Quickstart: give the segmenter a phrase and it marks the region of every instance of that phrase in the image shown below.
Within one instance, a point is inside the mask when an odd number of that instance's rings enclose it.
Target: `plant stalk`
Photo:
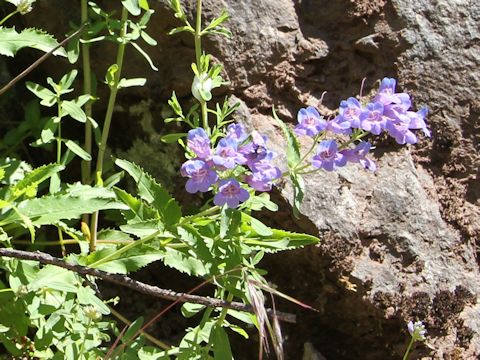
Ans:
[[[126,42],[124,38],[127,30],[128,11],[124,6],[122,9],[121,21],[123,25],[120,35],[121,42],[118,47],[116,61],[118,68],[117,72],[115,73],[114,82],[111,88],[107,109],[105,117],[96,165],[96,184],[97,186],[102,184],[102,176],[104,160],[109,132],[115,103],[118,90],[118,85],[121,78],[121,74],[126,45]],[[90,231],[91,235],[89,247],[90,252],[95,251],[96,247],[97,237],[98,219],[99,213],[98,211],[92,214]]]
[[[408,346],[402,359],[403,360],[407,360],[413,344],[414,343],[414,339],[412,336]]]
[[[83,90],[84,94],[91,95],[92,91],[91,76],[90,51],[90,45],[84,42],[82,46],[83,80]],[[89,100],[84,106],[84,110],[88,120],[85,122],[84,149],[90,156],[92,152],[92,125],[89,119],[92,115],[92,104]],[[83,160],[82,163],[82,184],[91,184],[91,168],[90,161]],[[89,19],[88,14],[88,0],[81,0],[81,21],[83,24],[88,23]]]
[[[197,0],[196,19],[196,25],[194,38],[195,40],[195,47],[196,63],[198,71],[201,73],[203,72],[201,65],[201,61],[202,47],[201,43],[202,21],[201,17],[202,9],[202,0]],[[207,131],[209,127],[208,120],[208,110],[206,101],[200,100],[202,119],[203,128]]]
[[[19,13],[19,10],[17,10],[13,11],[13,12],[9,14],[4,18],[0,21],[0,26],[10,18],[16,14]]]

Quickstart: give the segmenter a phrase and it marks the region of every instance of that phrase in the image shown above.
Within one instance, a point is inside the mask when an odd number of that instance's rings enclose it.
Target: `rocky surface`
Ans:
[[[320,173],[307,179],[308,194],[302,208],[303,219],[297,221],[288,217],[291,189],[285,183],[276,195],[284,204],[283,216],[270,217],[270,221],[320,235],[323,240],[320,246],[267,259],[273,281],[287,293],[310,302],[322,311],[319,315],[299,313],[299,324],[285,328],[286,346],[292,359],[300,358],[306,343],[312,354],[318,351],[328,359],[374,359],[397,358],[403,353],[407,339],[405,324],[410,320],[424,320],[429,330],[427,346],[419,345],[415,356],[438,359],[474,359],[480,357],[480,308],[477,301],[480,294],[479,253],[480,217],[479,154],[480,132],[480,2],[472,0],[334,0],[205,0],[205,21],[225,7],[232,16],[228,25],[234,35],[232,40],[214,38],[205,42],[206,49],[224,64],[230,86],[215,95],[234,94],[242,104],[240,119],[268,134],[282,152],[282,138],[271,117],[271,106],[276,105],[283,120],[293,122],[299,108],[308,105],[318,106],[326,114],[334,110],[341,100],[358,93],[362,79],[366,77],[366,91],[376,87],[375,81],[385,76],[398,78],[399,87],[413,94],[415,105],[427,104],[430,108],[429,124],[433,133],[432,140],[424,139],[415,147],[402,148],[390,141],[378,142],[375,154],[379,169],[374,175],[356,167],[347,168],[335,174]],[[151,32],[160,44],[149,52],[160,70],[154,74],[134,52],[129,52],[125,67],[127,75],[149,77],[148,87],[121,100],[132,104],[143,98],[153,99],[150,112],[160,114],[164,109],[156,104],[166,101],[174,89],[183,101],[188,101],[191,76],[189,66],[194,56],[192,40],[184,35],[168,37],[166,31],[177,24],[163,0],[156,3]],[[79,15],[73,10],[62,12],[60,1],[37,1],[43,7],[50,7],[58,22],[27,15],[26,24],[50,25],[50,32],[64,34],[69,19]],[[125,153],[135,153],[135,141],[128,136],[116,144]],[[108,59],[105,52],[97,52],[93,60],[104,69],[113,61]],[[130,135],[134,125],[124,125],[120,133]],[[162,132],[161,121],[153,118],[151,126]],[[194,1],[184,1],[191,17]]]

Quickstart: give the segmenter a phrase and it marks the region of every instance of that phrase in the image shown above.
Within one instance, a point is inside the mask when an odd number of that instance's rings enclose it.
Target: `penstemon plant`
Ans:
[[[57,82],[49,77],[46,86],[29,82],[25,85],[39,100],[42,107],[56,107],[55,115],[44,118],[29,112],[22,128],[8,134],[11,143],[17,144],[34,135],[39,137],[30,145],[56,148],[51,163],[36,167],[14,158],[14,148],[0,163],[0,267],[3,273],[0,283],[0,342],[11,355],[47,359],[137,358],[142,359],[234,359],[228,336],[233,332],[249,338],[247,328],[256,327],[260,335],[259,359],[268,348],[268,334],[278,359],[284,358],[279,320],[291,321],[291,316],[265,307],[265,293],[282,297],[304,307],[308,306],[270,286],[259,264],[266,253],[291,250],[318,243],[318,237],[268,227],[255,217],[255,211],[279,209],[267,193],[284,177],[290,178],[294,187],[293,213],[298,216],[305,191],[303,176],[316,171],[332,171],[349,163],[356,163],[373,172],[377,166],[367,155],[372,145],[363,138],[387,132],[400,144],[415,144],[418,138],[411,130],[420,129],[429,136],[425,121],[426,107],[413,113],[409,94],[395,92],[395,79],[382,79],[378,93],[371,99],[352,97],[341,103],[336,117],[325,120],[313,106],[299,110],[297,127],[293,130],[272,113],[287,139],[287,169],[279,168],[277,155],[268,145],[268,138],[257,131],[248,132],[243,124],[233,122],[237,105],[232,105],[228,98],[213,105],[213,90],[225,84],[221,74],[224,68],[202,49],[202,37],[211,35],[232,36],[224,26],[229,17],[225,11],[206,25],[202,24],[202,0],[197,0],[195,21],[188,19],[179,0],[170,0],[169,5],[182,25],[171,30],[171,36],[181,32],[191,33],[195,47],[191,93],[197,104],[185,111],[174,92],[168,103],[174,115],[164,122],[178,122],[186,131],[163,136],[165,143],[178,143],[184,150],[186,159],[179,171],[184,178],[187,193],[205,193],[203,205],[188,214],[165,188],[138,165],[125,159],[107,159],[106,154],[118,91],[133,86],[144,86],[145,78],[122,79],[123,62],[127,46],[139,51],[152,69],[157,69],[142,45],[156,46],[156,42],[146,31],[153,12],[146,0],[122,0],[120,17],[103,9],[95,3],[81,0],[81,25],[70,36],[65,49],[47,33],[32,29],[0,28],[0,54],[13,57],[22,47],[30,47],[68,59],[74,66],[81,55],[83,78],[83,93],[71,98],[79,70],[72,69]],[[131,323],[115,310],[116,299],[103,299],[96,285],[100,278],[175,302],[144,324],[143,317]],[[203,280],[192,292],[208,283],[215,287],[209,298],[165,290],[134,281],[127,275],[155,261],[162,261],[165,265]],[[181,303],[184,317],[200,316],[199,325],[186,329],[180,344],[166,344],[144,332],[176,303]],[[90,61],[90,52],[105,40],[116,43],[117,52],[103,79],[108,92],[107,107],[102,121],[95,121],[93,107],[98,87]],[[82,160],[81,181],[69,185],[62,180],[62,171],[72,166],[75,155]],[[66,139],[61,129],[72,119],[85,125],[84,139]],[[5,24],[12,16],[32,11],[33,0],[11,1],[17,8],[0,22]],[[123,218],[112,228],[100,228],[103,212],[115,212]],[[63,259],[55,258],[45,252],[20,251],[18,247],[50,249],[60,246]],[[134,195],[120,186],[125,173],[136,182]],[[311,137],[311,147],[304,152],[296,136]],[[120,170],[113,174],[106,162]],[[52,237],[51,227],[56,228],[58,239]],[[114,318],[126,324],[122,329]]]

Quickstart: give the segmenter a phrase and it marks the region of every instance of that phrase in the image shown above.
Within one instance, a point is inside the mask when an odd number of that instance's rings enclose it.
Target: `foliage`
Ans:
[[[336,119],[325,120],[311,107],[300,110],[296,129],[292,129],[273,114],[286,139],[286,169],[279,170],[277,154],[267,146],[267,137],[255,131],[247,133],[244,125],[234,123],[233,116],[238,106],[227,99],[210,107],[215,89],[225,84],[222,75],[223,68],[201,49],[202,36],[219,35],[229,37],[233,35],[223,26],[230,16],[224,11],[202,28],[201,0],[197,2],[195,23],[187,16],[179,0],[170,0],[170,7],[181,24],[170,31],[171,36],[182,32],[192,34],[195,47],[195,61],[192,65],[192,96],[198,102],[186,110],[174,92],[168,103],[173,113],[164,123],[176,122],[181,132],[166,134],[162,139],[167,144],[178,143],[185,152],[186,160],[180,170],[189,193],[205,193],[203,206],[194,210],[186,209],[155,179],[138,165],[126,159],[108,159],[105,154],[118,91],[146,84],[146,78],[125,79],[121,75],[126,46],[136,50],[153,70],[158,70],[143,45],[156,46],[157,41],[146,32],[153,12],[146,0],[122,0],[120,17],[114,12],[107,12],[95,3],[82,0],[82,19],[85,29],[81,36],[53,53],[68,58],[76,67],[55,81],[49,76],[44,85],[26,81],[26,88],[39,100],[26,105],[25,119],[19,127],[5,134],[3,148],[14,155],[16,146],[36,135],[31,147],[43,147],[52,158],[48,164],[29,164],[21,159],[7,158],[0,160],[0,242],[6,249],[22,246],[49,249],[58,245],[66,261],[116,274],[129,274],[158,260],[178,271],[200,279],[201,284],[210,283],[215,287],[210,297],[227,302],[235,301],[251,306],[252,312],[187,303],[181,309],[185,317],[199,316],[199,324],[187,329],[179,345],[165,346],[155,339],[150,339],[156,346],[147,346],[145,337],[138,335],[152,323],[139,318],[121,331],[112,316],[116,300],[103,299],[93,277],[84,277],[60,267],[7,257],[0,258],[0,343],[12,356],[48,359],[95,359],[99,358],[144,359],[234,359],[228,336],[233,332],[249,339],[249,328],[256,327],[260,333],[262,354],[268,330],[278,358],[282,358],[282,341],[276,314],[267,314],[263,290],[303,306],[299,301],[272,288],[259,264],[265,254],[297,249],[320,242],[317,237],[269,227],[256,217],[256,211],[278,211],[268,193],[281,177],[289,177],[294,187],[294,215],[298,216],[305,193],[304,176],[313,171],[331,171],[350,162],[374,171],[375,163],[366,157],[370,145],[360,139],[385,130],[400,143],[414,143],[417,139],[409,129],[421,129],[429,136],[425,122],[426,110],[411,112],[409,95],[395,93],[395,80],[384,78],[377,97],[370,102],[351,98],[341,104]],[[52,36],[40,30],[24,29],[18,32],[12,27],[1,27],[0,32],[0,55],[13,56],[25,46],[49,52],[59,44]],[[97,82],[90,69],[89,53],[107,40],[117,47],[116,55],[104,76],[104,84]],[[109,95],[103,121],[95,120],[92,109],[97,99],[97,86],[104,86]],[[66,171],[73,169],[75,156],[82,161],[82,182],[65,183]],[[66,139],[64,129],[72,120],[85,128],[85,138]],[[11,1],[17,8],[0,22],[4,24],[11,16],[31,12],[34,2],[29,0]],[[311,136],[312,147],[302,155],[298,135]],[[124,174],[135,182],[135,191],[131,194],[122,185]],[[100,223],[106,223],[107,216],[115,221],[112,227],[99,228]],[[80,67],[83,71],[83,91],[77,87]],[[326,140],[333,134],[343,140]],[[78,245],[78,249],[66,248],[70,244]]]

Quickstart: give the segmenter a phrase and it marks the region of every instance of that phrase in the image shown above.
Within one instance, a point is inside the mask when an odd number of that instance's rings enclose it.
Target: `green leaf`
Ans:
[[[111,88],[113,88],[115,84],[115,79],[117,71],[118,73],[119,68],[117,64],[113,64],[108,68],[106,73],[105,76],[105,83]]]
[[[31,82],[26,82],[26,86],[28,90],[29,90],[42,100],[41,101],[40,104],[44,106],[50,107],[54,105],[56,103],[57,99],[56,94],[51,91],[48,89],[38,84]]]
[[[81,147],[75,142],[72,140],[67,140],[66,142],[65,140],[65,145],[74,153],[84,160],[89,161],[91,161],[92,158],[90,154],[89,154]]]
[[[110,314],[110,311],[107,305],[100,299],[96,296],[94,290],[89,287],[78,286],[76,290],[77,297],[80,304],[85,305],[91,305],[95,307],[101,314],[106,315]]]
[[[192,317],[197,314],[201,311],[207,307],[205,305],[190,303],[184,303],[181,308],[182,315],[186,318],[188,318]]]
[[[294,192],[293,207],[293,213],[296,218],[299,218],[300,211],[300,207],[304,197],[305,191],[305,184],[302,176],[296,173],[291,172],[293,173],[290,173],[290,178],[292,182]]]
[[[125,205],[117,201],[113,192],[111,192],[112,197],[108,198],[96,196],[97,192],[95,188],[84,185],[84,189],[82,193],[75,196],[67,191],[39,198],[25,200],[19,203],[17,207],[18,211],[26,217],[30,219],[35,226],[56,224],[55,223],[61,220],[78,219],[84,214],[92,213],[100,210],[113,209],[126,209]],[[0,220],[0,226],[17,222],[21,220],[20,216],[14,211],[11,211]],[[108,190],[102,188],[102,191]]]
[[[214,360],[229,360],[233,359],[233,357],[228,337],[223,327],[217,325],[214,328],[212,333],[213,337],[213,342]]]
[[[122,343],[127,344],[133,339],[133,336],[137,334],[137,333],[141,328],[144,322],[144,321],[143,317],[140,317],[134,321],[125,332],[122,338],[121,339]]]
[[[78,73],[79,72],[75,69],[73,69],[62,77],[59,83],[62,89],[69,89],[73,83]]]
[[[148,11],[150,9],[149,7],[148,0],[138,0],[139,6],[144,10]]]
[[[69,115],[74,119],[80,122],[85,123],[87,119],[86,115],[79,105],[74,102],[74,101],[65,100],[61,102],[61,106],[62,112],[63,112]]]
[[[19,34],[14,28],[0,28],[0,55],[13,56],[22,48],[28,47],[40,50],[46,52],[53,50],[59,43],[53,38],[53,36],[43,31],[32,28],[23,29]],[[67,55],[63,48],[59,48],[52,54],[66,57]]]
[[[140,86],[144,86],[146,82],[146,79],[144,78],[137,78],[127,79],[123,78],[119,81],[118,88],[118,89],[131,87]]]
[[[248,223],[257,234],[261,236],[269,236],[273,234],[272,229],[271,229],[265,225],[260,221],[251,216],[244,213],[242,213],[242,220],[247,223]]]
[[[278,117],[276,113],[275,109],[273,109],[273,115],[278,124],[282,130],[287,141],[287,161],[289,169],[293,170],[295,166],[297,166],[300,160],[300,151],[298,141],[295,135],[291,129],[282,121]]]
[[[41,145],[50,143],[51,141],[55,139],[55,133],[58,127],[58,122],[56,117],[51,117],[47,122],[41,132],[40,139],[33,144],[37,145]]]
[[[176,142],[180,139],[187,136],[187,133],[170,133],[172,134],[168,134],[161,137],[161,141],[165,142],[166,143],[172,143]]]
[[[188,32],[194,34],[195,32],[195,30],[189,25],[185,26],[182,26],[173,28],[173,29],[168,32],[168,35],[172,35],[183,32]]]
[[[158,69],[153,63],[153,62],[150,57],[137,43],[133,42],[129,43],[146,59],[152,70],[157,71],[158,71]]]
[[[50,265],[46,265],[39,271],[35,280],[28,285],[31,290],[35,291],[39,289],[44,288],[52,289],[60,291],[72,292],[76,293],[78,289],[79,281],[77,277],[74,273],[70,271],[56,266]]]
[[[117,196],[119,200],[128,206],[129,210],[123,211],[123,214],[126,220],[130,223],[133,221],[136,222],[147,220],[155,219],[156,224],[158,221],[159,215],[157,211],[153,208],[141,200],[133,196],[122,189],[114,187],[113,189]]]
[[[10,199],[10,201],[19,197],[29,190],[33,186],[35,187],[50,177],[54,174],[64,169],[64,166],[56,164],[48,164],[35,169],[29,173],[26,174],[24,178],[11,188],[11,192],[12,196]]]
[[[140,9],[139,0],[121,0],[122,4],[128,11],[128,12],[134,16],[136,16],[140,15],[141,11]]]
[[[138,190],[140,197],[153,206],[158,210],[166,226],[171,226],[177,223],[180,219],[182,215],[180,206],[161,185],[156,182],[150,175],[145,172],[138,166],[126,160],[116,159],[115,164],[130,174],[137,184]]]

